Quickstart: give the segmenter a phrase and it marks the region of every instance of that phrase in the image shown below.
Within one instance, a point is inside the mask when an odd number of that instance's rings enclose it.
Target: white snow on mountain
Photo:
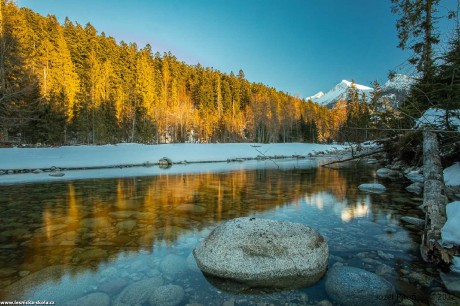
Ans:
[[[400,74],[396,74],[390,79],[382,86],[382,91],[393,90],[408,91],[411,87],[416,81],[417,80],[413,77],[412,77],[405,75]]]
[[[311,100],[313,101],[322,97],[325,95],[324,92],[321,91],[312,96],[305,98],[306,101]]]
[[[398,106],[401,102],[408,94],[412,85],[416,82],[416,78],[400,74],[395,74],[392,78],[387,81],[382,87],[381,85],[382,98],[388,99],[393,106]],[[344,79],[342,81],[326,93],[325,94],[321,91],[314,95],[306,98],[306,101],[310,100],[321,105],[328,106],[330,107],[339,100],[346,99],[347,92],[353,83]],[[370,101],[370,95],[373,91],[373,88],[355,83],[354,85],[358,91],[360,96],[365,92],[367,96],[367,100]]]
[[[321,95],[318,95],[323,92],[320,92],[313,96],[307,98],[307,100],[311,99],[314,102],[325,106],[329,106],[342,99],[346,99],[348,89],[352,86],[352,82],[346,80],[342,80],[342,81],[326,93]],[[373,89],[369,87],[355,83],[354,86],[358,91],[360,95],[364,92],[369,96],[369,93],[373,91]]]
[[[394,107],[399,107],[401,103],[409,93],[411,88],[416,82],[416,78],[400,74],[396,74],[390,79],[381,87],[382,99],[386,99],[390,101],[390,104]]]

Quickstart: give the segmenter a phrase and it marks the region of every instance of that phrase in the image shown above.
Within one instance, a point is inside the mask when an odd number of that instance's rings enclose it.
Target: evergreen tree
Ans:
[[[439,43],[439,36],[435,24],[436,19],[435,14],[440,0],[391,0],[393,4],[392,11],[400,16],[397,22],[398,37],[400,41],[398,46],[403,50],[407,48],[411,49],[414,53],[409,62],[416,66],[417,70],[422,74],[422,78],[425,82],[430,81],[434,77],[435,69],[433,46]]]

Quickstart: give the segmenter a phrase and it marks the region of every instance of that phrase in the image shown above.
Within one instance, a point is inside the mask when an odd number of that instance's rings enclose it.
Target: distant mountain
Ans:
[[[326,106],[330,107],[334,104],[339,100],[343,100],[346,99],[347,92],[350,87],[352,83],[346,80],[342,80],[342,81],[330,90],[325,94],[321,91],[315,95],[310,97],[306,98],[306,100],[311,100],[316,103]],[[369,87],[354,83],[355,86],[361,96],[362,92],[366,92],[366,94],[370,93],[373,89]]]
[[[411,88],[416,82],[416,78],[400,74],[396,74],[395,76],[390,79],[381,87],[382,97],[388,99],[393,107],[399,107],[401,102],[408,95]]]
[[[405,75],[397,74],[389,80],[381,87],[382,97],[388,99],[393,106],[399,106],[400,102],[406,97],[410,90],[411,86],[415,83],[416,79]],[[310,100],[323,106],[331,107],[339,100],[345,100],[348,90],[351,86],[351,81],[343,80],[325,94],[321,91],[312,96],[305,98],[306,101]],[[373,88],[355,83],[355,86],[358,91],[360,96],[365,92],[369,102],[370,95],[373,91]]]
[[[313,101],[319,99],[325,95],[324,92],[321,91],[312,96],[305,98],[306,101],[311,100]]]

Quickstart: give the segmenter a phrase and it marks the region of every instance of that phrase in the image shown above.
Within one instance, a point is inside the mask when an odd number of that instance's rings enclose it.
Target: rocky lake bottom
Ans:
[[[428,305],[431,292],[444,292],[439,270],[423,262],[419,254],[421,228],[399,220],[404,216],[425,218],[418,206],[422,204],[422,197],[407,192],[405,188],[410,182],[377,178],[376,173],[378,166],[364,162],[343,164],[336,168],[312,167],[305,160],[285,161],[282,169],[260,167],[256,169],[195,174],[164,174],[155,176],[114,179],[97,179],[39,184],[21,184],[0,186],[0,300],[40,300],[53,301],[58,305],[324,305],[338,304],[325,291],[325,277],[311,287],[273,292],[261,290],[238,293],[214,287],[198,268],[191,253],[196,245],[209,234],[216,225],[233,218],[245,216],[303,223],[315,229],[323,235],[329,247],[329,268],[344,266],[357,267],[381,276],[394,286],[396,294],[391,297],[393,304],[406,305]],[[382,193],[371,193],[358,190],[358,184],[380,182],[388,189]]]

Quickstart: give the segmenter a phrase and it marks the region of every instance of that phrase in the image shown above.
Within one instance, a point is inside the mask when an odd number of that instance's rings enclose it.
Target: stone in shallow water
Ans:
[[[460,297],[460,273],[450,272],[448,273],[441,273],[441,278],[447,290],[450,293],[459,297]]]
[[[311,285],[318,281],[326,271],[328,259],[328,246],[320,234],[304,224],[252,218],[237,218],[224,223],[215,228],[209,235],[193,252],[199,268],[204,272],[216,279],[230,280],[242,284],[243,288],[252,287],[260,287],[280,289],[285,288],[296,288]]]
[[[407,216],[403,216],[405,217],[401,217],[401,221],[414,225],[418,227],[423,228],[425,225],[425,220],[419,218]]]
[[[384,185],[380,184],[373,183],[369,183],[367,184],[362,184],[358,186],[359,189],[363,191],[365,191],[377,193],[381,193],[386,191],[386,187]]]
[[[120,292],[128,283],[125,279],[121,278],[116,278],[107,281],[101,284],[98,288],[99,291],[106,293],[112,296]]]
[[[460,298],[454,296],[443,292],[432,292],[430,296],[430,305],[433,306],[456,306],[460,305]]]
[[[180,256],[172,254],[170,254],[163,258],[163,259],[160,263],[159,269],[164,273],[170,275],[174,275],[182,272],[186,270],[186,264],[184,258]]]
[[[402,173],[398,171],[386,168],[379,168],[376,173],[378,177],[394,179],[400,178],[402,177]]]
[[[175,208],[176,211],[183,212],[188,212],[197,214],[201,214],[206,212],[206,208],[203,207],[198,205],[190,204],[181,204]]]
[[[75,300],[70,301],[64,304],[66,306],[96,306],[94,305],[101,306],[109,306],[110,304],[110,298],[107,294],[100,292],[95,292],[97,293],[92,293],[90,294]]]
[[[116,226],[119,231],[124,233],[127,232],[131,232],[136,225],[136,221],[132,220],[128,220],[124,221],[118,222]]]
[[[424,182],[424,178],[423,174],[422,174],[418,171],[411,171],[405,175],[407,179],[408,179],[415,183],[422,183]]]
[[[96,248],[94,249],[90,249],[85,251],[80,254],[77,255],[74,259],[75,262],[84,261],[97,260],[106,258],[108,255],[108,251]]]
[[[6,267],[7,268],[4,268],[0,269],[0,277],[3,278],[10,276],[16,273],[17,271],[15,269]]]
[[[0,294],[0,296],[10,299],[35,300],[53,300],[57,305],[61,305],[67,301],[77,299],[87,294],[87,290],[95,285],[95,281],[91,273],[79,273],[77,282],[74,278],[68,276],[76,272],[70,267],[62,265],[51,266],[30,274],[24,277],[20,280],[3,289],[5,294]]]
[[[416,182],[406,187],[406,190],[409,192],[417,194],[421,194],[423,191],[423,187],[424,187],[423,183]]]
[[[389,248],[395,251],[415,249],[419,247],[417,243],[413,241],[409,235],[406,232],[400,231],[399,232],[389,233],[376,235],[374,236],[375,240],[379,242],[382,248]]]
[[[166,286],[161,286],[153,290],[153,291],[149,299],[150,306],[174,306],[180,304],[184,297],[184,291],[182,287],[175,285],[164,285]]]
[[[141,305],[148,301],[150,295],[154,289],[163,285],[163,280],[161,276],[157,276],[151,278],[145,279],[134,283],[125,288],[116,299],[113,305],[119,306],[124,305]]]
[[[4,291],[6,293],[6,297],[11,298],[18,298],[23,297],[24,293],[30,292],[33,288],[40,285],[48,280],[59,279],[63,275],[66,268],[64,265],[55,265],[43,269],[37,272],[31,274],[24,277],[18,281],[5,288]]]
[[[349,306],[364,306],[371,305],[375,306],[386,305],[394,305],[397,301],[394,286],[383,278],[375,274],[359,268],[342,266],[344,267],[334,267],[328,272],[325,287],[329,296],[342,305]]]

